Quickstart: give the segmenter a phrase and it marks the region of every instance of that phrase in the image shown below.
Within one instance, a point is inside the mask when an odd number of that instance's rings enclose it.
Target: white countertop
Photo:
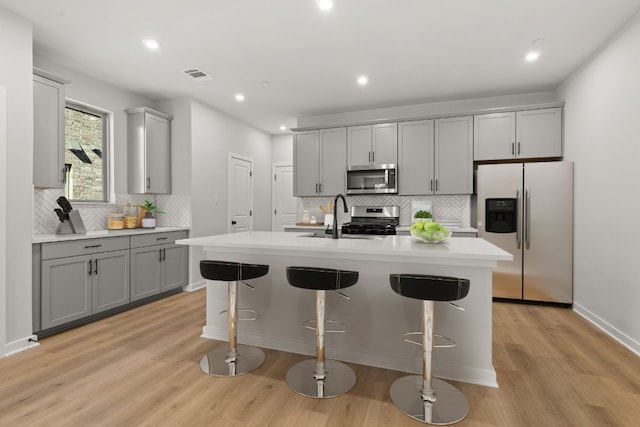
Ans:
[[[446,226],[446,228],[447,228],[454,232],[467,233],[476,233],[479,231],[475,228],[471,227],[464,227]],[[410,226],[406,225],[408,226],[399,226],[395,229],[398,231],[404,231],[409,232],[409,230]]]
[[[258,250],[281,255],[300,255],[329,258],[344,257],[354,260],[377,260],[389,262],[432,262],[446,264],[459,264],[494,263],[500,260],[512,260],[512,255],[483,239],[467,237],[453,237],[440,244],[423,243],[410,236],[376,236],[372,239],[359,239],[343,238],[337,239],[304,237],[310,233],[254,231],[210,236],[179,240],[175,243],[208,248],[224,248],[239,252],[249,253]]]
[[[32,236],[32,243],[38,243],[61,242],[75,240],[110,237],[127,236],[145,234],[166,232],[190,230],[190,227],[156,227],[154,228],[140,228],[116,230],[103,230],[89,231],[84,234],[66,234],[62,235],[52,234],[38,234]]]

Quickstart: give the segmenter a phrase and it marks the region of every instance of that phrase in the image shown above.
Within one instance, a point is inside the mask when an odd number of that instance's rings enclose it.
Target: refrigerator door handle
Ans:
[[[522,221],[520,221],[518,217],[516,220],[517,222],[516,233],[517,249],[521,249],[521,241],[522,225]],[[518,210],[522,206],[522,202],[520,192],[518,189],[516,192],[516,200],[517,205],[516,206]]]
[[[525,200],[524,198],[525,205],[524,209],[525,219],[525,230],[524,234],[525,248],[528,249],[530,248],[530,231],[531,233],[530,226],[530,204],[531,206],[530,190],[526,188],[525,193]]]

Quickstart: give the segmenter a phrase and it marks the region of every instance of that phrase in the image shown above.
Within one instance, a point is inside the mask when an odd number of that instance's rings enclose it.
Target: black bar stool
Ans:
[[[255,369],[261,365],[265,358],[264,352],[256,347],[237,344],[237,323],[239,312],[249,312],[255,315],[239,320],[255,320],[260,316],[255,310],[237,310],[237,281],[241,282],[253,289],[253,287],[243,281],[264,276],[268,273],[269,265],[247,264],[233,262],[205,260],[200,262],[201,274],[205,279],[228,282],[228,309],[220,313],[228,312],[229,340],[228,350],[223,348],[215,349],[206,354],[200,361],[200,367],[203,372],[215,376],[229,377],[242,375]]]
[[[391,274],[390,279],[391,288],[397,293],[406,297],[422,300],[422,331],[404,334],[404,340],[411,343],[421,345],[423,349],[423,374],[406,376],[395,381],[390,388],[391,399],[400,410],[412,418],[426,423],[438,425],[446,425],[458,422],[465,418],[469,410],[468,402],[464,395],[452,385],[432,376],[432,352],[435,347],[452,347],[456,344],[450,339],[433,333],[434,307],[434,301],[444,301],[448,302],[462,299],[468,294],[470,285],[469,280],[452,277],[441,276],[419,275]],[[441,345],[434,345],[433,336],[444,338],[448,343]],[[422,343],[407,338],[407,336],[422,334]],[[453,304],[458,309],[465,310]]]
[[[327,398],[339,396],[347,392],[355,385],[356,379],[354,371],[344,363],[325,359],[325,332],[346,332],[346,329],[326,330],[326,323],[341,323],[325,319],[325,296],[327,289],[336,291],[355,285],[358,279],[358,272],[323,268],[287,266],[286,274],[289,284],[295,287],[306,289],[316,290],[316,319],[305,322],[305,327],[316,331],[316,359],[311,359],[300,362],[289,369],[286,375],[286,381],[289,387],[297,393],[307,397],[320,398]],[[349,298],[339,292],[343,297]]]

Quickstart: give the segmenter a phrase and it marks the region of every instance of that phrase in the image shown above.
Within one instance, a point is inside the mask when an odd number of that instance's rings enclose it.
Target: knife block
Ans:
[[[85,234],[86,230],[82,218],[77,210],[73,210],[68,213],[69,217],[68,221],[61,222],[57,227],[56,234]]]

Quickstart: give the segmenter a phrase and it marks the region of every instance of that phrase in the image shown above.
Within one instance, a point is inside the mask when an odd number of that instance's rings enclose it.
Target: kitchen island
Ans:
[[[327,358],[414,373],[421,373],[421,347],[402,342],[402,333],[421,330],[421,301],[399,296],[389,286],[389,273],[446,275],[469,279],[472,285],[468,296],[457,303],[467,311],[460,311],[446,303],[436,303],[435,332],[456,340],[457,347],[438,349],[434,352],[434,374],[439,377],[496,387],[497,383],[492,363],[492,271],[498,260],[512,260],[510,254],[482,239],[461,237],[453,238],[442,244],[426,244],[405,236],[330,239],[311,237],[304,233],[278,232],[245,232],[178,240],[177,244],[203,247],[207,259],[266,264],[270,266],[268,275],[251,281],[256,290],[239,285],[239,307],[258,310],[262,316],[256,322],[239,322],[238,342],[245,344],[309,355],[315,355],[315,334],[301,326],[302,322],[315,317],[315,293],[291,287],[286,280],[286,267],[296,265],[359,271],[358,284],[344,291],[349,300],[332,291],[327,293],[327,318],[341,321],[348,327],[348,333],[327,335]],[[227,306],[227,288],[223,283],[208,281],[206,322],[202,337],[225,341],[229,340],[226,316],[219,315]]]

